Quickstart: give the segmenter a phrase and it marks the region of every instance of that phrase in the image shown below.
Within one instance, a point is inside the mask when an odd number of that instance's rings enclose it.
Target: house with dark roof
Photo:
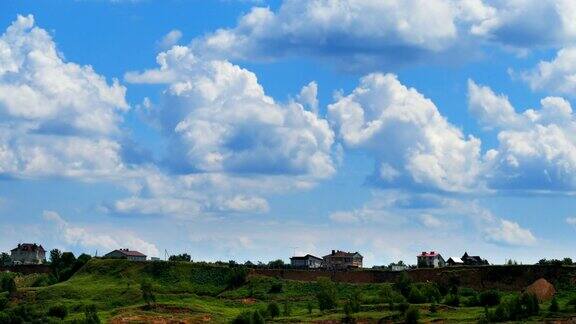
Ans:
[[[424,251],[420,253],[422,254],[417,255],[417,264],[418,268],[435,268],[444,267],[446,262],[445,261],[441,255],[441,254],[435,251],[432,251],[428,252]]]
[[[45,256],[46,252],[44,248],[40,245],[35,243],[25,243],[17,245],[17,247],[11,250],[11,259],[14,264],[41,264],[45,262]]]
[[[483,259],[479,256],[472,256],[465,252],[463,256],[459,258],[457,257],[452,257],[448,259],[447,264],[450,266],[470,266],[487,265],[489,264],[487,260]]]
[[[118,249],[108,253],[108,254],[104,255],[104,258],[108,258],[125,259],[132,261],[146,261],[147,256],[138,251],[130,250],[125,248],[123,249]]]
[[[292,267],[299,268],[314,269],[322,267],[323,261],[323,259],[312,255],[308,254],[304,256],[294,256],[290,258],[290,262]]]
[[[324,266],[328,269],[341,270],[339,269],[361,268],[363,263],[363,256],[358,252],[348,252],[337,250],[332,250],[331,254],[324,256],[323,259]]]

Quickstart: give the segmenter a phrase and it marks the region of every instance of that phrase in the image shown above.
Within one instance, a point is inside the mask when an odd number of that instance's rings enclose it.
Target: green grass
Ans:
[[[85,305],[95,304],[103,322],[118,316],[148,318],[158,317],[178,319],[210,319],[216,323],[227,323],[246,310],[265,310],[269,302],[277,302],[282,310],[285,302],[290,305],[290,315],[277,317],[273,322],[310,322],[324,320],[341,320],[344,316],[342,307],[345,300],[355,292],[360,292],[361,311],[351,315],[355,318],[375,322],[381,319],[401,320],[401,316],[397,310],[390,310],[389,305],[380,301],[380,291],[390,283],[372,284],[336,284],[339,303],[337,309],[326,312],[319,312],[315,297],[319,286],[314,282],[291,281],[259,276],[250,277],[247,283],[235,289],[229,289],[230,278],[237,269],[207,264],[152,262],[131,262],[123,260],[108,260],[96,259],[90,261],[68,281],[45,287],[30,287],[37,279],[38,275],[18,278],[19,290],[18,297],[9,304],[11,308],[21,305],[31,305],[40,313],[45,313],[53,305],[65,305],[70,313],[66,320],[82,319]],[[480,307],[453,307],[438,305],[435,313],[430,313],[430,304],[419,304],[421,322],[442,320],[448,323],[475,323],[484,316],[484,309]],[[541,314],[529,320],[538,322],[546,318],[566,318],[575,314],[576,308],[565,305],[576,293],[568,286],[557,294],[561,311],[555,315],[547,313],[548,303],[541,304]],[[145,310],[140,290],[140,282],[145,279],[152,281],[157,307]],[[272,293],[270,288],[281,283],[281,292]],[[504,298],[513,298],[514,292],[504,294]],[[312,314],[308,312],[308,304],[313,304]]]

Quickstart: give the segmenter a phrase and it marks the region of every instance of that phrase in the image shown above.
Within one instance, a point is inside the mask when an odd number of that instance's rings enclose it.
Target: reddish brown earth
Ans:
[[[545,279],[540,278],[526,288],[526,292],[536,295],[536,296],[540,302],[551,300],[555,296],[556,290],[552,284]]]

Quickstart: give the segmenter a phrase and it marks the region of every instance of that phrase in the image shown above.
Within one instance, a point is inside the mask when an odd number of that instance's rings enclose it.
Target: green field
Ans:
[[[52,306],[64,306],[68,312],[64,322],[84,322],[86,305],[94,305],[101,322],[174,322],[195,323],[202,322],[229,323],[243,312],[259,310],[268,323],[285,322],[339,323],[343,321],[369,323],[376,323],[380,320],[401,323],[406,321],[406,303],[398,290],[398,285],[392,283],[372,284],[356,284],[328,283],[334,290],[336,303],[334,308],[320,311],[317,294],[323,290],[318,283],[282,280],[269,277],[256,276],[244,278],[245,268],[196,263],[164,262],[131,262],[123,260],[106,260],[96,259],[90,261],[67,281],[43,287],[31,287],[42,275],[17,276],[18,291],[11,296],[3,292],[4,299],[9,300],[0,314],[0,323],[11,314],[24,314],[23,317],[38,318],[44,317],[43,322],[62,322],[46,316]],[[418,312],[418,322],[428,322],[442,320],[446,322],[466,322],[475,323],[485,319],[486,308],[479,306],[463,306],[476,303],[479,293],[464,287],[450,287],[458,290],[457,295],[450,295],[431,284],[412,284],[408,286],[411,312]],[[576,314],[574,306],[569,305],[576,295],[569,285],[562,285],[558,294],[559,311],[549,312],[550,302],[541,303],[539,313],[521,320],[525,322],[539,322],[545,319],[567,319]],[[152,282],[152,292],[156,300],[149,308],[143,299],[140,285],[142,281]],[[266,310],[272,302],[279,306],[280,315],[271,319]],[[500,292],[502,304],[519,296],[518,292]],[[460,306],[452,305],[447,296],[458,296]],[[495,312],[498,306],[488,307],[489,312]]]

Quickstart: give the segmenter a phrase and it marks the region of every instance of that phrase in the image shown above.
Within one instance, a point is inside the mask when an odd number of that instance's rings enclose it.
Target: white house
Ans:
[[[126,259],[132,261],[146,261],[147,256],[137,251],[135,251],[127,249],[117,249],[103,256],[106,258],[113,258]]]
[[[425,251],[418,255],[417,256],[417,262],[418,268],[433,268],[444,267],[446,262],[440,254],[434,251],[426,252]]]
[[[308,254],[304,256],[294,256],[290,258],[291,264],[292,267],[301,268],[318,268],[322,267],[322,265],[323,259],[309,254]]]
[[[46,251],[42,246],[35,243],[24,243],[17,246],[17,247],[11,250],[11,259],[14,264],[41,264],[45,262],[45,257]]]

